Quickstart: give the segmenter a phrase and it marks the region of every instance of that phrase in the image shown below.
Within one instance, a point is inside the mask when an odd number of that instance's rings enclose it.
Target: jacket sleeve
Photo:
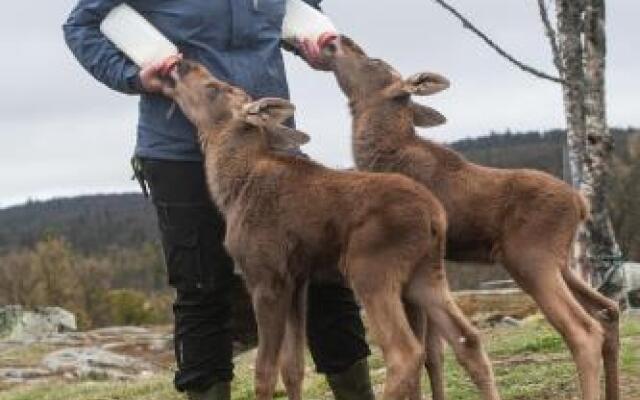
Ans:
[[[143,91],[138,78],[139,68],[111,43],[100,31],[99,27],[102,20],[111,9],[121,3],[121,0],[80,0],[63,25],[64,38],[69,48],[79,62],[92,76],[112,89],[128,94],[138,94]]]

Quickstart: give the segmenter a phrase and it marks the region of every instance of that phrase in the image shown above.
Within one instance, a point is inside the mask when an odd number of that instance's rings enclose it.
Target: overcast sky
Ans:
[[[0,48],[4,57],[0,67],[0,185],[0,207],[22,202],[29,198],[45,198],[83,193],[114,192],[138,190],[130,180],[129,159],[134,145],[137,99],[112,92],[95,81],[79,67],[63,43],[60,26],[77,0],[44,0],[36,2],[5,2],[0,18]],[[491,131],[562,128],[563,122],[560,88],[555,85],[529,76],[506,63],[431,0],[324,0],[324,9],[340,29],[354,38],[371,54],[387,60],[405,74],[429,70],[443,74],[452,81],[451,89],[433,97],[420,99],[444,112],[450,121],[446,126],[421,132],[427,137],[444,141],[487,134]],[[311,71],[300,60],[286,56],[293,101],[297,106],[297,125],[313,137],[305,149],[312,157],[330,166],[348,166],[352,164],[349,144],[350,124],[344,97],[338,90],[331,75]],[[609,67],[608,72],[608,109],[611,126],[640,126],[640,55],[640,29],[637,18],[640,14],[640,3],[636,0],[613,0],[608,2]],[[500,44],[523,60],[544,70],[553,72],[547,44],[538,16],[535,0],[451,0],[454,4]]]

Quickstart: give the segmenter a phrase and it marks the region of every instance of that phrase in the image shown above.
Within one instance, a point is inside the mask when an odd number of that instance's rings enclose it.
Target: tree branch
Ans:
[[[451,13],[462,22],[464,28],[469,29],[483,40],[487,44],[497,52],[498,54],[512,63],[522,70],[543,79],[558,83],[564,84],[566,82],[561,78],[552,76],[531,66],[525,64],[509,54],[495,43],[482,32],[472,24],[472,23],[453,7],[443,0],[432,0],[434,1]]]
[[[547,7],[545,4],[545,0],[538,0],[538,4],[540,13],[540,16],[544,26],[546,35],[549,41],[552,52],[553,62],[560,76],[560,77],[564,78],[565,74],[565,70],[562,64],[561,60],[559,47],[555,31],[550,21],[549,16],[547,11]]]

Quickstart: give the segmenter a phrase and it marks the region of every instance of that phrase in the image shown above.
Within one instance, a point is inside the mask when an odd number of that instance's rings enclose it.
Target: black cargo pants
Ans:
[[[203,391],[214,383],[230,381],[233,377],[231,320],[233,273],[233,263],[223,247],[225,228],[223,218],[210,200],[206,186],[202,163],[141,159],[144,178],[149,187],[156,210],[168,272],[169,284],[178,290],[173,309],[175,318],[175,349],[178,368],[174,383],[179,391]],[[357,361],[367,356],[369,352],[358,307],[350,290],[341,286],[315,283],[309,285],[307,324],[308,344],[318,372],[331,374],[343,372]]]

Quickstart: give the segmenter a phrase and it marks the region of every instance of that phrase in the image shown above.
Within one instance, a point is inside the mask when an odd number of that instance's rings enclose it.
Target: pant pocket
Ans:
[[[202,289],[203,285],[202,280],[202,264],[200,247],[199,233],[196,228],[186,227],[168,227],[164,229],[162,240],[165,258],[168,271],[168,278],[169,284],[179,290]]]

